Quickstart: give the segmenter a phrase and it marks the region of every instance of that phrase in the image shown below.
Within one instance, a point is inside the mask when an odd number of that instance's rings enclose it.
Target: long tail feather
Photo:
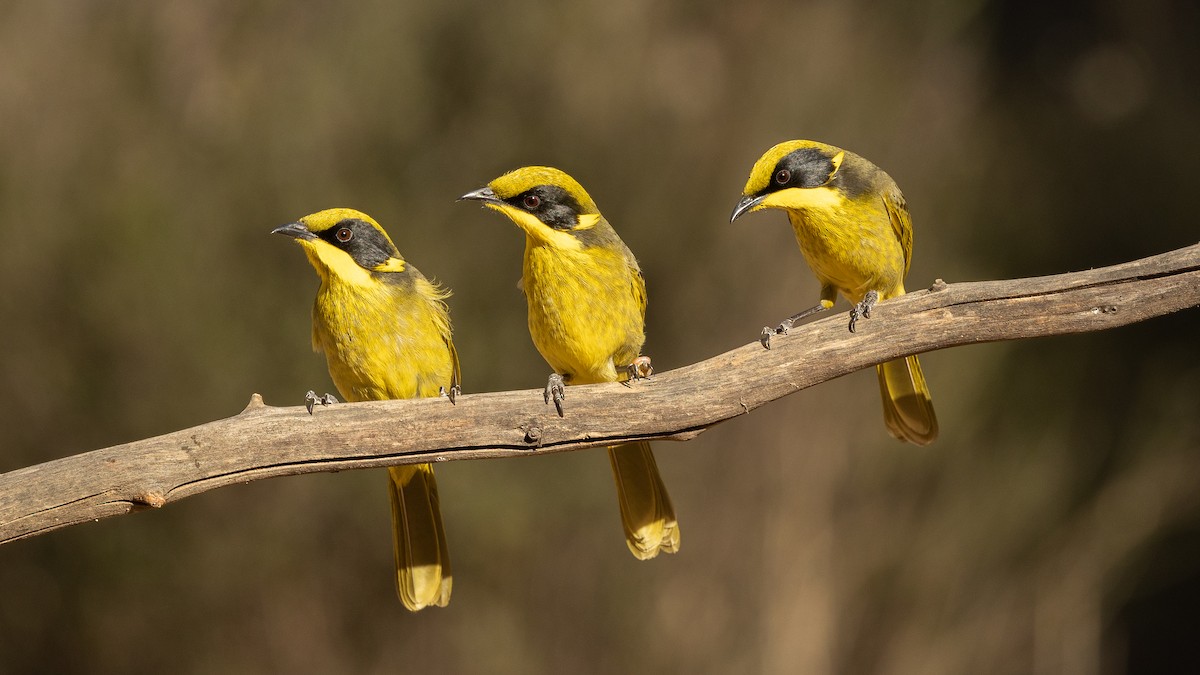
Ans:
[[[660,552],[673,553],[679,549],[680,535],[675,513],[648,442],[639,442],[610,447],[609,454],[617,489],[621,517],[629,549],[637,559],[645,560],[656,557]]]
[[[452,580],[447,544],[440,513],[438,491],[431,464],[389,467],[397,593],[406,608],[416,611],[428,606],[446,606],[450,600]]]
[[[890,433],[898,439],[924,446],[932,442],[938,437],[938,426],[929,391],[916,355],[880,364],[877,369],[883,404],[885,422]]]

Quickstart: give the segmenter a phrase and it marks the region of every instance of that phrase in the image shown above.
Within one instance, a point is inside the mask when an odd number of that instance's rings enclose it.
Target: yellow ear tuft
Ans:
[[[840,151],[832,157],[831,161],[833,168],[829,176],[831,180],[837,173],[845,157],[845,151]]]
[[[402,272],[406,269],[406,264],[404,260],[400,258],[393,257],[386,260],[386,261],[372,268],[372,271],[379,272],[388,272],[395,273]]]

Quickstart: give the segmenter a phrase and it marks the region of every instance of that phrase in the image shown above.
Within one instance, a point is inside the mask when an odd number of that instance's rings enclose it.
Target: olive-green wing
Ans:
[[[901,245],[904,256],[904,273],[906,277],[909,270],[911,259],[913,240],[911,217],[904,196],[895,190],[884,192],[883,199],[884,205],[890,219],[893,230]]]
[[[631,288],[635,303],[638,308],[642,322],[644,323],[647,304],[647,298],[644,278],[640,270],[635,264],[631,269]]]
[[[317,353],[323,353],[323,348],[321,332],[321,325],[319,319],[319,310],[315,300],[311,312],[311,326],[312,330],[311,334],[312,346],[313,351]]]
[[[455,346],[448,335],[446,339],[453,365],[453,369],[451,385],[452,388],[461,388],[461,377],[459,360]]]

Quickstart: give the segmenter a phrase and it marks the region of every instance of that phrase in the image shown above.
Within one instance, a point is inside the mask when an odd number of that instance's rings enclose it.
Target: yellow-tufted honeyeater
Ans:
[[[853,306],[848,327],[852,333],[859,317],[868,318],[875,302],[905,294],[903,282],[910,265],[913,237],[911,220],[904,197],[891,177],[865,158],[833,146],[805,140],[783,142],[768,150],[755,164],[731,218],[770,207],[786,211],[804,258],[821,283],[820,304],[785,320],[777,329],[763,329],[763,344],[768,347],[771,333],[785,333],[798,319],[833,306],[839,291]],[[938,436],[938,425],[927,386],[916,355],[877,365],[886,426],[894,437],[920,445],[930,444]]]
[[[579,384],[621,381],[648,368],[649,358],[639,356],[644,341],[645,285],[638,263],[581,185],[564,172],[548,167],[524,167],[497,178],[486,187],[463,195],[462,199],[477,200],[509,217],[526,235],[521,284],[528,303],[528,327],[535,346],[554,371],[547,386],[546,398],[560,405],[563,397],[562,383]],[[647,441],[612,446],[608,450],[618,494],[620,513],[629,549],[638,559],[649,559],[661,552],[677,552],[680,538],[674,511]]]
[[[325,354],[330,375],[340,394],[348,401],[358,401],[434,397],[446,392],[452,400],[459,387],[459,363],[451,338],[451,326],[445,301],[449,293],[430,281],[402,257],[382,226],[365,214],[349,209],[328,209],[272,230],[296,239],[321,279],[312,312],[312,342],[314,349]],[[397,593],[406,608],[415,611],[431,605],[447,606],[453,582],[432,464],[389,467]]]

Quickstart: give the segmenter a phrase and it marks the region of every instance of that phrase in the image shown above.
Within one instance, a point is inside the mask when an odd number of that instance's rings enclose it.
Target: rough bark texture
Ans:
[[[1088,271],[1035,278],[935,286],[876,306],[871,319],[858,322],[858,333],[848,333],[846,312],[833,313],[774,338],[768,351],[755,342],[692,365],[628,385],[609,384],[569,387],[563,419],[543,402],[541,390],[462,395],[453,406],[446,398],[342,404],[319,409],[311,417],[303,407],[270,407],[255,393],[246,409],[234,417],[155,437],[47,462],[0,475],[0,544],[79,523],[162,505],[225,485],[277,476],[423,462],[519,456],[574,450],[640,439],[688,440],[708,427],[796,391],[896,357],[965,344],[1104,330],[1200,305],[1200,244],[1137,261]]]

